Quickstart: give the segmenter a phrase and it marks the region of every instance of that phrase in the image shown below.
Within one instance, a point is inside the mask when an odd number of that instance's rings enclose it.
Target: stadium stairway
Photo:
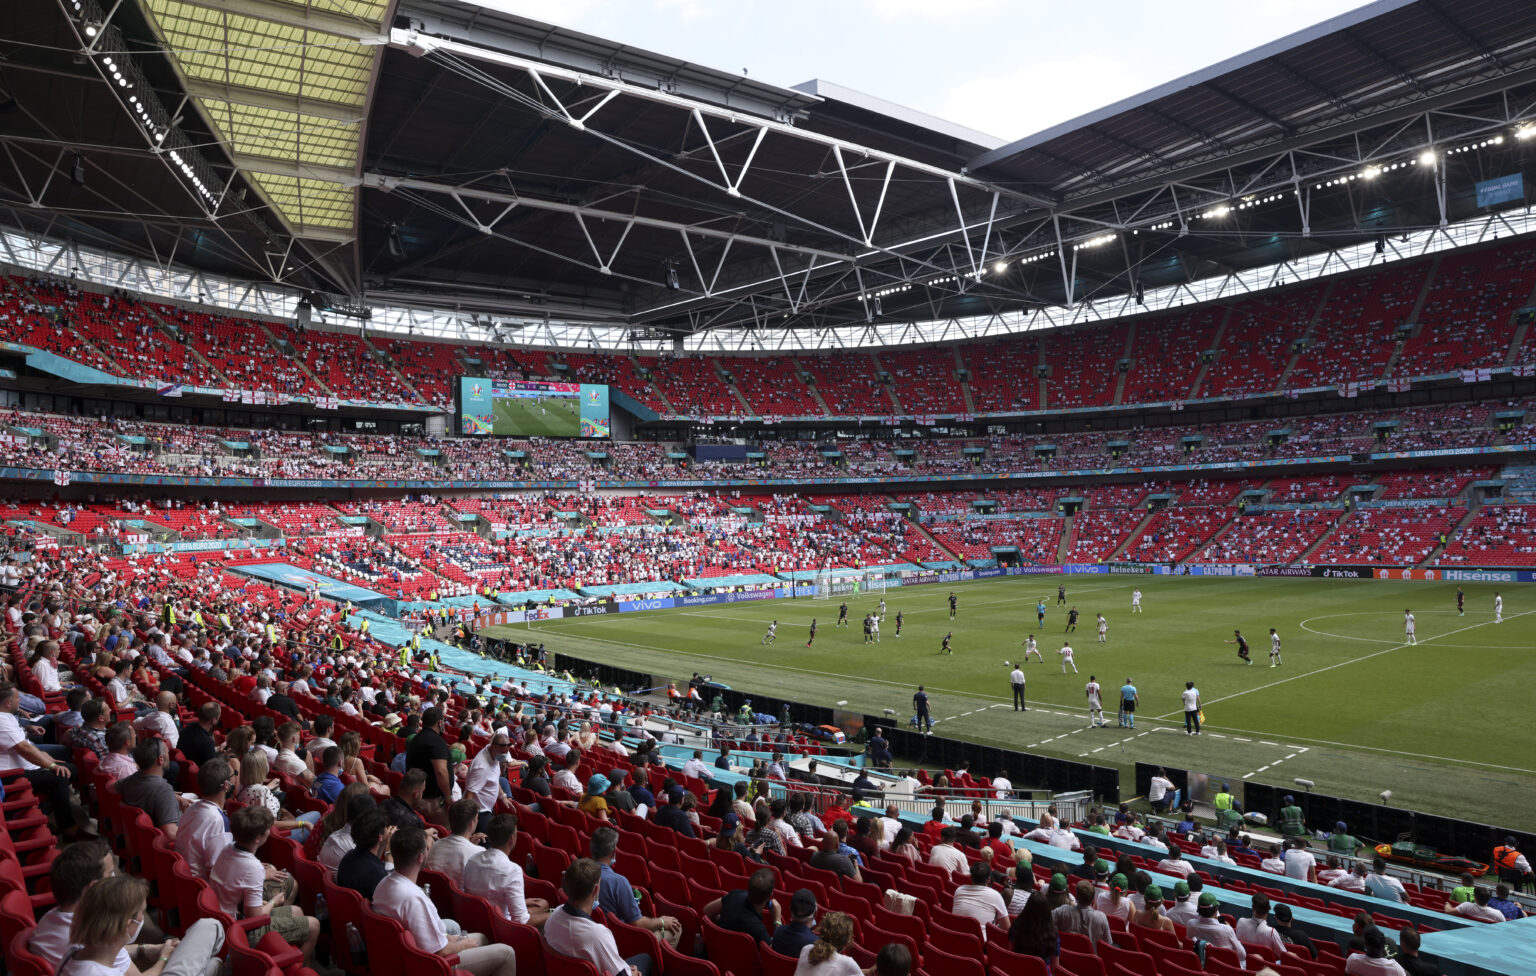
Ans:
[[[909,519],[908,524],[916,529],[917,533],[958,563],[965,564],[965,558],[939,540],[917,519]]]
[[[1302,345],[1312,334],[1324,310],[1327,306],[1335,283],[1331,279],[1326,281],[1320,298],[1301,335],[1294,340],[1289,360],[1276,381],[1276,391],[1286,390],[1288,379],[1302,355]]]
[[[1150,523],[1157,514],[1157,510],[1149,510],[1126,537],[1108,557],[1109,561],[1117,560],[1121,558],[1130,546],[1142,536]]]
[[[759,416],[761,412],[747,400],[734,376],[728,381],[724,372],[716,362],[715,371],[717,376],[725,387],[730,390],[736,401],[740,403],[747,416]]]
[[[275,335],[271,332],[266,323],[258,321],[258,325],[272,347],[296,365],[299,371],[308,377],[318,391],[324,395],[335,396],[335,391],[331,390],[308,366],[304,361],[302,356],[284,350]]]
[[[967,414],[974,414],[976,410],[967,372],[967,378],[959,383]],[[956,377],[967,369],[959,345],[954,345],[952,349]]]
[[[1527,317],[1524,321],[1519,322],[1503,362],[1503,366],[1512,366],[1516,364],[1531,327],[1531,318]],[[1536,288],[1525,302],[1525,307],[1536,306]],[[1516,310],[1513,314],[1518,316],[1520,310]]]
[[[902,416],[907,414],[897,394],[894,383],[888,384],[881,383],[881,385],[894,410],[895,415]],[[872,351],[867,354],[876,376],[883,372],[888,372],[876,353]]]
[[[677,411],[660,388],[652,379],[649,383],[650,391],[658,400],[664,408],[666,415],[676,415]],[[638,359],[631,353],[628,357],[637,375],[644,369]]]
[[[377,356],[377,361],[399,381],[402,387],[412,395],[418,402],[425,403],[431,402],[428,398],[424,397],[417,388],[397,366],[393,358],[384,350],[377,347],[370,339],[365,336],[362,341],[369,349],[374,350],[372,354]]]
[[[824,416],[832,416],[833,412],[829,407],[817,386],[812,382],[804,382],[805,386],[809,391],[814,401]],[[811,374],[798,359],[791,359],[792,366],[807,377]]]
[[[1340,510],[1329,526],[1305,549],[1295,561],[1301,565],[1310,562],[1312,555],[1328,541],[1339,526],[1348,516],[1351,510],[1347,508]]]
[[[1437,254],[1433,259],[1418,296],[1412,309],[1405,321],[1409,323],[1417,323],[1441,265],[1443,255]],[[1400,339],[1394,345],[1391,355],[1384,366],[1379,378],[1384,380],[1391,378],[1407,344],[1407,339]]]
[[[1191,400],[1202,396],[1201,389],[1206,380],[1214,359],[1207,361],[1203,361],[1191,384],[1188,396]],[[1215,355],[1220,356],[1220,346],[1233,310],[1229,306],[1224,310],[1212,339],[1210,349],[1217,351]]]
[[[1421,567],[1433,566],[1451,542],[1475,519],[1482,509],[1481,503],[1470,498],[1472,492],[1468,492],[1468,500],[1466,513],[1461,520],[1445,534],[1446,541],[1435,546],[1424,560],[1417,564]]]
[[[1075,516],[1070,514],[1065,516],[1063,526],[1055,560],[1058,565],[1065,563],[1074,541],[1074,526]]]
[[[110,365],[119,375],[128,376],[132,375],[117,358],[108,354],[91,340],[83,330],[73,326],[66,317],[60,323],[61,329],[74,339],[79,345],[92,352],[104,362]],[[50,304],[41,300],[37,296],[21,277],[12,278],[12,286],[18,294],[24,296],[33,303],[40,306]]]
[[[1129,369],[1122,371],[1117,368],[1115,388],[1110,402],[1114,405],[1122,405],[1124,392],[1130,373]],[[1133,354],[1136,335],[1136,322],[1132,321],[1128,325],[1125,345],[1120,358],[1124,360],[1131,360],[1131,367],[1134,368]]]

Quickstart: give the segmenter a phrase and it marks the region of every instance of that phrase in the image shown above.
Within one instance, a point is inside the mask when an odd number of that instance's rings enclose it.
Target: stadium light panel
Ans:
[[[1001,274],[1005,272],[1008,266],[1006,261],[1000,260],[994,263],[993,267],[994,273]]]

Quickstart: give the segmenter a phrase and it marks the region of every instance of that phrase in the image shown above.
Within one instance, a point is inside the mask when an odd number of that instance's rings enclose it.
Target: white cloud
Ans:
[[[1002,74],[970,80],[950,88],[930,111],[940,117],[1012,142],[1151,87],[1141,66],[1095,53],[1085,53],[1072,58],[1021,65]]]

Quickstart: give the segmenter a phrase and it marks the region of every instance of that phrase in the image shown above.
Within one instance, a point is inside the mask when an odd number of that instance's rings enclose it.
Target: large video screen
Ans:
[[[607,438],[611,433],[608,386],[599,384],[509,380],[480,377],[460,377],[460,432],[467,435],[532,436]]]

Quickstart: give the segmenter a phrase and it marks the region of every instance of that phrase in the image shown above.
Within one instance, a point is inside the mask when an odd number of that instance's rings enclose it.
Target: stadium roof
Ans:
[[[1475,182],[1524,170],[1533,143],[1514,135],[1536,112],[1536,5],[1520,0],[1383,0],[1010,145],[821,79],[792,89],[452,0],[128,0],[104,10],[95,0],[0,5],[0,190],[5,224],[153,260],[310,290],[331,304],[390,302],[619,325],[651,339],[719,328],[815,327],[864,321],[938,320],[1074,304],[1254,268],[1475,217]]]

